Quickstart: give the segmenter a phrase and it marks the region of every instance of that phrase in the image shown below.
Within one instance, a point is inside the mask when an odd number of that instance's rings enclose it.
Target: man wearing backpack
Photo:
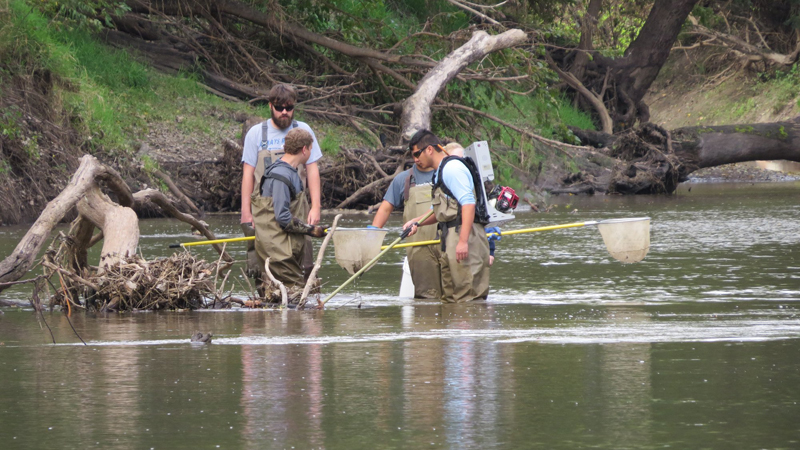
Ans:
[[[245,236],[253,236],[253,213],[251,209],[251,195],[259,185],[265,169],[284,155],[284,141],[289,131],[298,128],[307,131],[312,137],[311,153],[307,161],[299,166],[298,173],[310,195],[311,205],[306,217],[300,218],[312,225],[318,224],[321,214],[321,184],[317,162],[322,156],[321,150],[313,131],[306,123],[294,120],[294,109],[297,99],[297,92],[290,84],[277,84],[271,88],[268,97],[272,119],[257,124],[249,129],[244,137],[242,158],[243,174],[241,188],[241,226]],[[248,247],[248,272],[262,273],[264,267],[257,267],[258,261],[255,257],[255,250],[251,243]],[[304,269],[307,275],[313,266],[313,257],[310,239],[307,239],[303,264]]]
[[[308,204],[297,168],[306,163],[310,156],[313,140],[312,135],[305,130],[297,128],[288,132],[285,139],[284,155],[266,168],[255,193],[251,197],[252,210],[255,227],[255,248],[262,263],[269,258],[269,271],[294,294],[304,286],[304,272],[302,264],[306,246],[306,236],[325,237],[324,227],[305,223],[308,212]]]
[[[435,169],[432,199],[433,215],[421,222],[424,214],[405,223],[404,230],[412,226],[410,235],[414,234],[418,227],[438,223],[442,244],[441,269],[442,303],[457,303],[485,299],[489,290],[489,245],[486,237],[485,224],[489,220],[485,208],[481,208],[484,198],[477,190],[475,174],[470,169],[471,160],[446,155],[439,139],[430,130],[420,130],[411,139],[409,147],[416,164],[422,170]]]

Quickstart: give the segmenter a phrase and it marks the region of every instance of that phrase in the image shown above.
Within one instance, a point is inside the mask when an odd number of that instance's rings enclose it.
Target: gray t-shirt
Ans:
[[[266,178],[263,183],[263,188],[261,192],[261,197],[272,197],[277,222],[283,228],[291,222],[292,218],[290,207],[290,203],[292,199],[290,189],[283,181],[272,178]],[[299,195],[303,189],[302,183],[296,169],[282,160],[278,160],[265,171],[271,174],[276,174],[284,177],[290,181],[294,188],[296,195]],[[298,218],[302,221],[306,218]]]
[[[262,148],[262,123],[259,123],[249,129],[245,137],[243,148],[242,162],[256,168],[258,158],[258,153]],[[268,150],[279,150],[283,149],[286,135],[292,128],[291,124],[288,128],[282,130],[275,128],[271,119],[268,122],[268,139],[265,143]],[[313,139],[311,154],[306,164],[311,164],[322,158],[322,153],[314,133],[306,123],[297,121],[298,127],[309,132]]]
[[[383,199],[393,205],[394,208],[400,208],[404,206],[404,200],[403,196],[405,187],[405,182],[410,174],[408,169],[395,177],[392,181]],[[424,172],[420,171],[415,164],[412,169],[414,178],[415,185],[419,185],[428,184],[432,185],[432,181],[435,170]]]

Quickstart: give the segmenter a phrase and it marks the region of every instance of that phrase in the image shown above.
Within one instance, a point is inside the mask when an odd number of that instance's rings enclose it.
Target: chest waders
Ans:
[[[433,245],[425,246],[411,247],[407,248],[407,254],[409,266],[414,287],[414,298],[441,299],[440,251],[439,246]],[[412,167],[410,175],[406,179],[404,191],[404,199],[405,203],[403,215],[404,223],[422,215],[430,210],[431,202],[431,190],[430,185],[418,185],[410,183],[414,173]],[[417,233],[407,239],[408,243],[436,239],[436,227],[431,226],[419,227]]]
[[[258,193],[254,192],[251,198],[251,202],[255,228],[255,246],[262,268],[267,257],[270,259],[269,268],[271,273],[288,288],[294,287],[302,289],[304,285],[303,259],[307,245],[305,235],[296,233],[287,233],[281,228],[276,219],[273,197],[261,197],[260,188]],[[309,210],[307,198],[302,192],[296,194],[288,183],[292,192],[292,199],[290,203],[290,211],[293,217],[305,219]]]
[[[469,251],[467,259],[458,263],[456,256],[456,250],[461,229],[461,208],[457,201],[447,195],[441,187],[436,187],[433,192],[432,204],[435,216],[441,236],[442,250],[440,261],[441,269],[442,295],[441,299],[443,303],[457,303],[484,299],[488,296],[489,288],[489,247],[484,225],[476,222],[472,226],[468,240]]]

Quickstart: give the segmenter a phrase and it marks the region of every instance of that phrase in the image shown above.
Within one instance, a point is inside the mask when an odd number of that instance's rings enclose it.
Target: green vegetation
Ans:
[[[4,67],[1,77],[47,69],[60,81],[57,98],[76,129],[85,137],[85,149],[129,161],[136,158],[136,145],[153,126],[171,127],[202,140],[219,140],[218,129],[210,125],[208,111],[222,111],[217,117],[232,117],[235,112],[244,111],[264,117],[269,115],[268,106],[253,108],[220,99],[199,87],[195,74],[187,72],[172,76],[164,75],[139,62],[130,52],[113,49],[92,38],[91,33],[105,23],[89,13],[102,6],[107,13],[124,10],[122,3],[98,0],[88,3],[75,0],[34,2],[35,8],[23,0],[9,2],[11,13],[0,28],[0,59],[28,65],[24,68]],[[353,33],[351,40],[373,45],[372,39],[407,47],[404,51],[425,51],[425,47],[416,48],[407,40],[408,30],[423,25],[417,14],[429,15],[435,9],[436,28],[443,33],[467,26],[467,15],[443,0],[424,7],[428,3],[409,0],[401,3],[364,2],[294,1],[286,10],[303,16],[320,30],[336,29]],[[566,126],[593,127],[589,117],[571,107],[566,99],[554,98],[542,88],[527,96],[502,93],[486,83],[458,82],[449,83],[446,93],[452,101],[458,101],[549,138],[573,140]],[[435,131],[467,143],[483,138],[514,150],[505,155],[510,163],[524,170],[529,170],[541,162],[540,148],[517,133],[482,119],[479,132],[469,136],[462,128],[443,126]],[[340,145],[351,146],[366,145],[367,140],[347,127],[318,122],[314,124],[324,154],[336,155]],[[7,108],[0,118],[0,132],[9,138],[22,139],[18,125],[19,113]],[[512,66],[523,62],[512,50],[491,55],[485,63]],[[32,160],[38,158],[37,138],[27,137],[25,148]],[[362,30],[383,23],[379,37]],[[511,167],[506,167],[500,176],[513,184]],[[542,86],[552,74],[541,69],[538,76]],[[433,123],[454,123],[446,118],[436,116]],[[49,20],[42,12],[57,15],[61,20]],[[236,127],[232,119],[224,119],[232,129]],[[302,119],[302,107],[297,115]]]

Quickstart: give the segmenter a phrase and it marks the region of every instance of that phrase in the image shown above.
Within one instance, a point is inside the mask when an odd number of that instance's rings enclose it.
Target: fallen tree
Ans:
[[[584,161],[581,171],[561,179],[565,186],[551,186],[552,193],[595,193],[648,194],[673,193],[680,182],[686,181],[689,174],[699,169],[741,162],[761,160],[779,160],[800,161],[800,116],[793,121],[757,124],[686,127],[669,131],[652,124],[618,135],[580,130],[573,130],[590,148],[582,151],[579,159]]]
[[[209,239],[216,239],[205,223],[176,209],[175,202],[158,191],[146,190],[132,194],[128,186],[116,172],[88,154],[81,158],[80,165],[64,190],[48,204],[43,212],[21,240],[13,252],[0,263],[0,292],[24,276],[34,265],[34,260],[54,228],[74,207],[78,211],[78,217],[73,223],[68,235],[60,234],[42,258],[46,279],[58,274],[61,287],[55,296],[79,306],[73,294],[84,288],[92,289],[91,298],[102,294],[106,274],[117,273],[125,280],[131,281],[129,274],[120,268],[137,259],[136,251],[139,238],[138,219],[134,208],[140,208],[147,203],[156,204],[167,214],[189,224]],[[87,250],[102,239],[103,243],[98,266],[91,266],[87,259]],[[223,262],[222,269],[227,269],[234,260],[219,247],[215,246]],[[102,190],[102,185],[114,193],[119,202],[113,202]],[[103,305],[112,309],[120,302],[110,300]],[[131,287],[126,282],[110,284]],[[97,235],[93,235],[95,227],[101,229]]]

